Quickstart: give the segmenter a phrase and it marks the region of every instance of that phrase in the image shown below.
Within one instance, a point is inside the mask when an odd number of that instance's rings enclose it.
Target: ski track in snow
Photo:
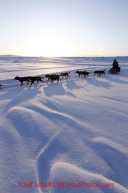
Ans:
[[[0,128],[0,144],[1,148],[0,155],[0,170],[1,176],[0,180],[1,192],[16,193],[71,193],[128,193],[128,132],[127,128],[128,122],[128,103],[127,94],[128,74],[127,57],[122,57],[117,59],[121,67],[121,73],[116,75],[109,75],[107,72],[105,76],[97,77],[92,74],[87,78],[78,78],[77,74],[75,73],[77,69],[86,69],[91,72],[97,69],[106,69],[106,71],[110,68],[113,58],[54,58],[0,57],[1,81],[3,85],[3,89],[0,93],[0,113],[1,117]],[[35,75],[39,75],[43,76],[47,73],[61,72],[62,71],[71,71],[69,80],[62,80],[62,83],[46,84],[39,83],[39,85],[30,87],[25,85],[21,88],[19,81],[13,80],[16,75],[20,76]],[[18,187],[18,182],[60,182],[75,183],[79,182],[114,183],[114,188],[87,188],[83,187],[79,188],[38,188],[30,187],[28,188]]]

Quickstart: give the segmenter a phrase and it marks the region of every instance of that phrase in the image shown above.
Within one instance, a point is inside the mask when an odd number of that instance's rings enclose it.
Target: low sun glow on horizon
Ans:
[[[33,41],[33,46],[32,44],[31,48],[26,50],[27,55],[32,55],[49,57],[60,56],[64,56],[69,54],[70,52],[71,54],[72,47],[68,41],[65,37],[62,37],[62,35],[56,31],[52,30],[52,33],[48,28],[48,31],[47,32],[45,28],[45,32],[41,34],[44,34],[39,36],[38,38],[37,36],[35,41]],[[29,48],[29,45],[28,46]]]

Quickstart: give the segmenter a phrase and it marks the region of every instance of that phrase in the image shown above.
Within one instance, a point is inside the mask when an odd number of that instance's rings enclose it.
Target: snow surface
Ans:
[[[108,71],[111,67],[114,58],[110,57],[101,58],[97,57],[93,58],[89,57],[71,58],[15,57],[11,56],[0,56],[0,82],[3,86],[3,90],[0,93],[0,170],[0,188],[2,193],[86,193],[128,193],[128,93],[127,89],[128,81],[128,57],[115,57],[121,67],[121,74],[109,75],[107,72],[105,76],[99,77],[93,76],[93,72],[88,78],[79,78],[75,72],[80,69],[85,69],[91,72],[99,69]],[[79,188],[45,188],[23,187],[18,187],[18,182],[45,182],[57,182],[78,183],[76,182],[114,183],[114,188],[87,188],[83,187]],[[62,83],[47,84],[41,83],[37,86],[30,87],[26,85],[20,88],[20,82],[14,79],[15,76],[31,76],[38,75],[43,76],[47,73],[64,72],[71,71],[69,80],[62,79]]]

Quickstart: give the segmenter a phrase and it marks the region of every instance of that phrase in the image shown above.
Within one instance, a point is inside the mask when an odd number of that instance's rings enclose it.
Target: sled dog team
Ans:
[[[33,77],[31,76],[21,77],[17,76],[13,79],[15,80],[19,80],[21,84],[21,86],[25,84],[22,82],[26,82],[28,86],[29,81],[30,82],[31,82],[30,86],[34,85],[33,84],[37,86],[39,82],[41,82],[46,83],[50,81],[52,83],[56,80],[58,82],[62,80],[64,78],[66,79],[70,78],[69,74],[71,73],[69,72],[64,72],[59,75],[60,74],[47,74],[46,73],[45,78],[47,78],[47,81],[45,82],[41,79],[44,79],[44,77],[37,76]],[[115,58],[113,64],[113,67],[108,71],[109,72],[107,73],[114,74],[118,72],[120,72],[120,66],[119,68],[118,63]],[[89,72],[85,70],[83,71],[76,71],[76,72],[78,75],[78,77],[85,77],[87,78],[91,72]],[[104,75],[105,77],[105,70],[97,70],[93,72],[93,76],[97,75],[98,76]],[[0,88],[2,91],[2,84],[0,84]],[[37,84],[35,84],[35,82],[36,80]],[[59,78],[62,77],[62,79]]]
[[[47,78],[47,81],[45,82],[43,81],[44,77],[37,76],[33,77],[32,76],[22,77],[17,76],[13,79],[15,80],[19,80],[21,84],[21,86],[25,84],[22,82],[27,82],[27,86],[29,82],[31,82],[30,86],[34,85],[33,84],[37,86],[40,81],[41,82],[46,83],[50,81],[52,84],[55,81],[59,82],[60,80],[60,83],[63,78],[67,79],[70,78],[69,73],[71,72],[65,72],[63,73],[59,74],[61,75],[57,74],[47,74],[46,73],[45,78]],[[88,72],[84,70],[85,71],[76,71],[76,72],[78,75],[78,77],[83,76],[81,77],[85,77],[87,78],[89,76],[90,72]],[[105,70],[103,71],[94,71],[93,77],[95,75],[99,76],[104,75],[105,75]],[[35,84],[35,80],[36,82],[37,84]],[[60,78],[61,76],[62,78],[62,79]]]

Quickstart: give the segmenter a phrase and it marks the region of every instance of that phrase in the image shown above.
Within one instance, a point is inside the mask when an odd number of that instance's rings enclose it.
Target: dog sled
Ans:
[[[118,68],[111,67],[113,68],[109,69],[108,73],[111,74],[115,74],[119,72],[120,74],[121,68],[122,67],[116,67]]]

